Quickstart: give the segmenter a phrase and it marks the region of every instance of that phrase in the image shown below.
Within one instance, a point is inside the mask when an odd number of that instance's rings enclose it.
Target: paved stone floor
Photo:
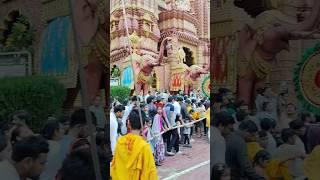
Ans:
[[[158,171],[159,179],[168,180],[196,180],[194,179],[203,180],[210,180],[210,161],[209,163],[210,155],[210,146],[208,142],[207,137],[197,138],[195,137],[192,143],[192,148],[181,147],[182,154],[179,154],[172,157],[166,157],[165,161],[163,162],[162,166],[158,167]]]

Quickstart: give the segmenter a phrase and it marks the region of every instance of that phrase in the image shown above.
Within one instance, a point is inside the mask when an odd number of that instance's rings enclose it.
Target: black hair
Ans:
[[[58,175],[59,179],[62,180],[80,180],[78,179],[85,180],[91,180],[96,179],[95,172],[94,170],[92,157],[89,149],[82,149],[84,150],[80,150],[72,152],[68,155],[64,161],[61,169]]]
[[[23,160],[28,157],[30,157],[34,159],[37,159],[41,153],[47,154],[49,151],[49,146],[47,142],[43,137],[39,136],[31,136],[24,138],[20,141],[16,142],[12,150],[12,160],[16,162],[19,162]]]
[[[55,131],[60,129],[60,122],[57,120],[48,120],[43,127],[41,131],[41,135],[48,140],[52,140],[53,137],[55,133]]]
[[[96,136],[96,145],[101,146],[106,144],[107,143],[107,139],[105,135],[103,134],[105,133],[98,133]]]
[[[128,117],[131,127],[134,130],[139,130],[141,129],[141,125],[140,120],[139,111],[135,109],[133,109],[130,113]],[[143,124],[142,125],[146,124],[143,122],[145,121],[142,117]]]
[[[178,102],[182,102],[183,100],[184,99],[180,96],[178,96],[177,99]]]
[[[289,123],[289,127],[294,130],[298,130],[303,127],[305,126],[303,121],[299,120],[294,120]]]
[[[30,125],[30,122],[32,118],[32,116],[28,111],[24,110],[19,110],[9,115],[10,122],[11,121],[13,121],[13,117],[15,116],[24,121],[26,121],[24,122],[28,125]]]
[[[215,127],[219,127],[220,125],[226,127],[226,126],[234,124],[235,122],[234,118],[226,112],[218,112],[220,113],[216,113],[215,116],[213,123],[213,124]]]
[[[186,105],[187,104],[191,104],[191,102],[188,98],[187,100],[185,100]]]
[[[265,150],[259,150],[261,151],[257,152],[254,158],[253,164],[255,165],[259,164],[259,160],[266,161],[266,160],[270,160],[271,158],[271,157],[270,153]]]
[[[289,138],[294,136],[295,135],[295,131],[294,130],[289,128],[286,128],[282,130],[281,133],[281,137],[284,142],[288,142]]]
[[[80,109],[76,110],[76,111],[72,113],[71,117],[70,126],[71,128],[77,125],[83,125],[87,124],[85,110],[83,109]],[[94,114],[95,113],[90,112],[92,118],[93,124],[96,124],[96,118]]]
[[[137,101],[138,100],[137,96],[133,96],[131,99],[131,101]]]
[[[202,106],[202,102],[198,102],[197,105],[198,107]]]
[[[236,115],[237,121],[242,122],[240,121],[246,120],[244,119],[248,116],[248,112],[247,114],[244,110],[241,110],[237,112]]]
[[[249,120],[244,120],[246,121],[242,121],[239,126],[239,130],[245,131],[251,133],[256,133],[258,131],[258,127],[257,126],[253,121]]]
[[[311,117],[311,113],[309,112],[303,112],[301,115],[301,119],[304,123],[306,120],[306,119]]]
[[[171,96],[169,96],[167,101],[171,103],[173,101],[173,97]]]
[[[118,105],[114,107],[114,113],[121,112],[125,110],[125,107],[122,105]]]
[[[21,128],[25,128],[25,126],[21,125],[16,125],[16,126],[11,133],[11,137],[10,141],[13,146],[17,141],[18,143],[18,139],[17,139],[20,135],[21,131]]]
[[[148,96],[146,100],[147,104],[149,104],[153,101],[154,97],[155,96],[149,96],[149,98]]]
[[[268,118],[264,118],[260,120],[260,125],[261,129],[265,131],[269,131],[270,129],[275,128],[276,124],[277,123],[273,120]]]
[[[191,99],[192,104],[193,103],[196,103],[196,99]]]

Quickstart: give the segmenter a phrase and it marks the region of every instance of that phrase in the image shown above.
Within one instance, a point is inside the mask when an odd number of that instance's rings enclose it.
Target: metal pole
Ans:
[[[127,20],[125,6],[125,0],[121,0],[122,2],[122,6],[123,14],[125,22],[125,26],[127,38],[128,39],[129,47],[130,59],[132,68],[133,76],[135,76],[136,75],[135,70],[133,65],[132,48],[131,42],[129,36],[130,38],[129,32]],[[140,102],[140,101],[139,98],[137,103],[138,108],[140,121],[141,127],[141,133],[143,130],[143,122],[141,113]],[[138,91],[136,87],[136,79],[137,78],[133,77],[134,83],[134,89],[137,97],[139,96]]]
[[[73,10],[74,5],[72,0],[69,0],[69,6],[73,32],[75,49],[75,55],[78,62],[79,76],[80,80],[80,84],[81,90],[80,88],[82,100],[82,105],[85,110],[86,119],[88,124],[89,124],[90,142],[91,142],[90,148],[93,161],[93,164],[95,172],[96,180],[101,180],[100,165],[97,152],[95,135],[93,131],[93,126],[94,126],[91,118],[91,114],[89,110],[89,103],[87,87],[86,76],[85,70],[81,63],[80,48],[80,43],[78,37],[78,32],[76,28],[75,27],[75,19],[74,15]]]

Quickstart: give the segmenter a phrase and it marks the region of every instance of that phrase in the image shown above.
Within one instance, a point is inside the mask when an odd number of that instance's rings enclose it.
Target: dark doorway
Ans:
[[[193,53],[189,48],[183,47],[183,49],[185,53],[185,62],[184,62],[187,66],[191,67],[190,66],[194,65]]]

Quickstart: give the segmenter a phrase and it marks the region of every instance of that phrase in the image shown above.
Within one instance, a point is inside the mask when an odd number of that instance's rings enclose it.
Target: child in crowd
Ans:
[[[192,125],[188,125],[184,127],[184,133],[183,131],[184,137],[184,147],[190,147],[190,148],[192,147],[190,143],[190,137],[191,129]],[[185,120],[186,124],[187,124],[191,122],[191,120],[187,119]]]

